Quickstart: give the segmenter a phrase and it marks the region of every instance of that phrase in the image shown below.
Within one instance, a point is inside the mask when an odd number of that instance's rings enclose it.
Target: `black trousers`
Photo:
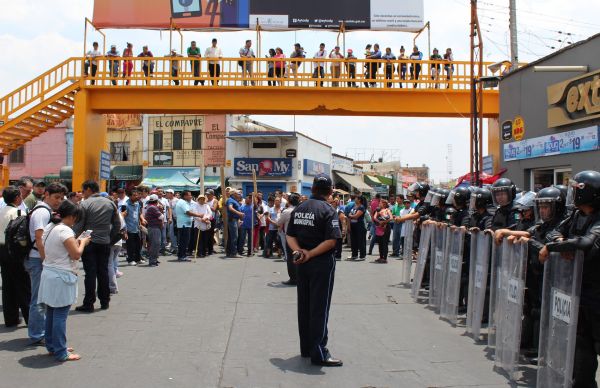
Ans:
[[[574,379],[573,388],[595,388],[598,386],[595,380],[598,363],[598,357],[600,354],[600,310],[587,306],[580,306],[578,323],[576,344],[574,366]]]
[[[178,69],[172,68],[171,75],[171,76],[175,78],[179,76],[179,72]],[[179,84],[179,80],[178,79],[174,79],[173,81],[176,86],[180,85]]]
[[[84,250],[82,257],[83,266],[85,273],[85,278],[84,282],[85,288],[85,295],[83,301],[83,305],[88,306],[92,306],[96,300],[96,287],[97,289],[97,296],[100,301],[101,305],[108,305],[110,300],[108,269],[108,260],[110,253],[110,244],[99,244],[91,242]]]
[[[91,66],[91,76],[94,77],[96,76],[97,70],[97,64],[90,64],[90,62],[88,61],[86,61],[84,67],[84,73],[86,76],[89,75],[88,71]],[[95,80],[91,80],[91,85],[95,85]]]
[[[193,71],[193,77],[196,78],[195,80],[194,81],[194,85],[198,85],[199,82],[202,85],[204,85],[204,80],[198,80],[197,78],[199,78],[200,74],[200,61],[191,61],[191,63]]]
[[[297,267],[298,267],[293,261],[293,257],[292,251],[288,244],[286,244],[286,249],[285,249],[287,269],[290,281],[295,282],[297,282]]]
[[[354,65],[349,65],[348,68],[349,78],[353,80],[356,79],[356,66]],[[350,87],[356,87],[356,82],[352,81],[351,82],[347,82],[347,86]]]
[[[29,307],[31,296],[31,286],[30,277],[25,270],[22,262],[10,258],[5,245],[0,245],[0,267],[2,283],[2,306],[4,318],[4,322],[6,326],[13,326],[18,324],[19,320],[19,309],[25,321],[28,324],[29,316]]]
[[[316,79],[320,77],[320,78],[324,78],[325,75],[324,68],[323,66],[317,66],[314,70],[313,74],[313,78]],[[315,82],[315,87],[318,83],[320,85],[318,86],[323,86],[323,82]]]
[[[303,264],[299,265],[297,271],[298,321],[301,355],[310,356],[313,361],[322,361],[329,357],[329,353],[326,347],[328,340],[328,319],[335,274],[335,261],[332,251],[320,257],[315,258]]]
[[[334,256],[337,259],[341,258],[342,254],[343,241],[342,238],[340,238],[336,240],[336,244]]]
[[[141,260],[140,254],[141,250],[141,242],[140,233],[133,233],[127,232],[128,238],[126,241],[127,259],[128,263],[133,261],[138,262]]]
[[[366,258],[366,230],[363,225],[358,224],[362,221],[359,221],[359,223],[351,223],[351,245],[352,257],[357,258],[355,257]]]
[[[395,70],[393,66],[390,66],[386,65],[385,70],[385,78],[389,80],[393,79],[393,76],[395,72]],[[393,87],[393,83],[392,82],[388,82],[387,85],[388,88],[392,88]]]
[[[192,227],[183,227],[178,229],[178,259],[181,260],[187,258],[188,249],[190,241]]]
[[[208,64],[210,77],[214,79],[211,80],[212,85],[215,85],[215,81],[218,86],[218,80],[214,80],[215,76],[217,79],[220,75],[220,64],[210,64],[210,63]]]
[[[388,256],[389,246],[390,235],[391,229],[389,225],[387,225],[384,234],[381,236],[377,236],[376,238],[378,243],[379,253],[379,257],[383,259],[387,259]]]
[[[410,70],[410,74],[412,79],[414,80],[418,80],[420,75],[421,70],[421,66],[420,64],[416,64],[415,66],[411,65]],[[418,86],[418,82],[417,84],[416,81],[413,85],[416,89]]]

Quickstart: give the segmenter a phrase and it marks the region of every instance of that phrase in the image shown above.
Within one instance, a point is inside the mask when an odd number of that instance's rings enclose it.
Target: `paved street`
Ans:
[[[119,279],[120,293],[112,298],[110,310],[87,314],[71,313],[68,323],[69,345],[84,357],[78,362],[59,364],[45,354],[45,349],[27,347],[25,326],[14,330],[0,329],[0,387],[49,387],[230,387],[485,387],[508,386],[506,378],[493,371],[493,362],[486,358],[485,346],[474,344],[461,328],[452,328],[423,305],[412,303],[408,290],[398,285],[402,261],[393,260],[387,265],[343,261],[338,263],[330,321],[330,348],[334,356],[341,358],[345,364],[342,368],[322,368],[311,366],[309,360],[300,358],[297,334],[295,289],[279,284],[287,278],[284,262],[261,258],[225,259],[215,257],[192,263],[173,263],[173,257],[163,257],[159,268],[123,267],[124,277]],[[523,380],[520,385],[531,385]],[[79,302],[82,296],[81,280]]]

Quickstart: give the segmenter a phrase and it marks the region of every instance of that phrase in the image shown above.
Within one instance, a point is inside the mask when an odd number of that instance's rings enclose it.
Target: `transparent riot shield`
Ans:
[[[416,301],[418,300],[419,292],[420,291],[428,255],[429,254],[432,237],[433,226],[429,225],[424,225],[422,228],[421,233],[418,252],[418,257],[416,265],[415,276],[413,280],[411,293],[411,297]]]
[[[497,323],[495,358],[495,365],[506,371],[512,381],[515,380],[519,360],[523,312],[523,305],[526,277],[528,254],[527,243],[509,243],[504,248],[509,252],[503,256],[502,269],[502,279],[504,283],[501,289],[498,305],[499,319]]]
[[[439,313],[440,305],[444,288],[444,275],[446,267],[447,255],[446,247],[448,227],[446,226],[440,227],[435,225],[433,235],[434,240],[434,245],[431,256],[430,267],[430,275],[429,306],[433,307],[435,312]]]
[[[578,251],[573,260],[564,259],[559,253],[551,253],[549,259],[544,265],[543,291],[540,328],[538,368],[537,375],[537,386],[552,388],[556,387],[567,388],[572,386],[572,381],[580,296],[583,260],[583,254]]]
[[[462,270],[463,256],[463,250],[465,233],[464,229],[456,228],[458,229],[449,229],[448,236],[448,256],[445,274],[444,290],[442,297],[440,308],[440,317],[449,321],[454,326],[456,327],[457,319]]]
[[[504,239],[502,245],[497,245],[492,239],[492,252],[490,266],[489,306],[488,325],[488,346],[492,348],[496,346],[496,334],[498,318],[497,309],[498,301],[500,297],[501,288],[504,283],[502,281],[502,262],[504,258],[504,255],[510,253],[505,249],[508,245],[508,241]]]
[[[467,330],[475,340],[479,341],[483,317],[484,317],[486,293],[488,280],[488,275],[492,241],[491,236],[482,232],[471,232],[471,256],[469,279],[468,310],[467,315]]]
[[[402,233],[405,235],[403,245],[403,251],[402,253],[403,261],[402,284],[406,287],[410,286],[410,280],[412,267],[413,251],[414,220],[404,222],[402,227],[403,229]]]

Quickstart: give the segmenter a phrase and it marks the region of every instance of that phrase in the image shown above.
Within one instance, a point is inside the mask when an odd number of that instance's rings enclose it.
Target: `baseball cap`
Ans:
[[[110,46],[111,49],[115,48],[116,50],[116,44],[115,46],[114,44]]]
[[[207,189],[206,191],[206,195],[214,195],[214,190],[210,189]]]
[[[166,191],[165,189],[165,193],[169,193],[173,194],[175,193],[173,189],[167,189]]]
[[[313,187],[316,188],[331,188],[333,184],[331,178],[326,174],[319,174],[314,177],[313,183]]]
[[[157,202],[159,199],[157,195],[155,194],[153,194],[148,197],[148,202]]]
[[[46,185],[45,181],[41,179],[37,179],[33,181],[33,186],[36,187],[45,187]]]
[[[100,195],[102,197],[106,198],[110,195],[106,192],[101,192]]]

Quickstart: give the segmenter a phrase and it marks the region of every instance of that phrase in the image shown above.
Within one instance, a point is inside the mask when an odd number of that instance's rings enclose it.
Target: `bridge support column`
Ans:
[[[8,159],[8,154],[6,157],[5,155],[6,161],[6,163],[0,166],[1,170],[0,186],[1,188],[5,188],[9,185],[10,173],[9,167],[7,163]]]
[[[74,127],[73,166],[73,190],[77,191],[81,190],[81,186],[84,181],[90,179],[98,181],[103,189],[106,183],[99,180],[100,153],[106,149],[107,128],[106,124],[106,120],[104,116],[92,110],[90,102],[91,95],[85,88],[75,95]]]
[[[487,135],[488,139],[488,155],[491,155],[493,158],[493,170],[494,174],[498,172],[500,168],[501,151],[501,145],[500,141],[501,133],[500,135],[499,117],[489,118],[487,121],[488,127],[488,131]]]

